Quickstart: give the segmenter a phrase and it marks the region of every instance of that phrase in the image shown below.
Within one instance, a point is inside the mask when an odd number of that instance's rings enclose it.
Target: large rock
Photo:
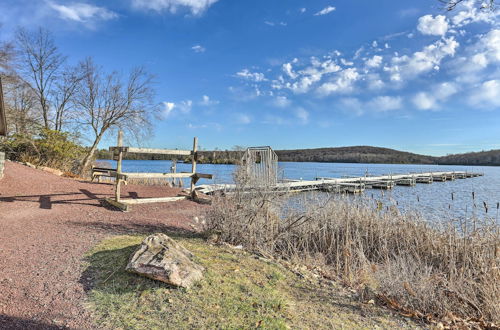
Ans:
[[[196,281],[200,280],[203,276],[204,268],[192,261],[194,256],[191,252],[164,234],[154,234],[144,239],[140,246],[132,256],[126,268],[126,270],[157,280],[165,282],[172,285],[188,288]]]

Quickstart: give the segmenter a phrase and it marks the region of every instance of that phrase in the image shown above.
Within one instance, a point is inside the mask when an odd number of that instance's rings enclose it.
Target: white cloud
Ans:
[[[413,97],[412,101],[416,108],[422,110],[429,110],[435,108],[436,104],[436,102],[435,98],[429,95],[428,93],[424,92],[419,92]]]
[[[163,102],[163,106],[162,115],[163,118],[167,118],[174,114],[175,110],[183,114],[186,114],[190,112],[193,105],[193,102],[190,100],[186,100],[178,103],[170,102]]]
[[[291,105],[291,101],[285,96],[278,96],[274,99],[273,104],[274,106],[282,108],[285,108]]]
[[[471,60],[474,65],[481,69],[485,68],[488,64],[488,60],[485,53],[480,53],[472,56]]]
[[[421,74],[434,70],[438,71],[440,68],[441,61],[448,56],[454,56],[459,44],[454,37],[440,39],[434,43],[424,47],[422,51],[415,52],[412,56],[394,56],[391,61],[393,66],[384,67],[384,71],[389,72],[393,81],[401,81],[404,77],[408,78],[412,78]]]
[[[198,16],[203,14],[207,9],[219,0],[133,0],[133,6],[136,8],[150,10],[160,12],[168,11],[173,14],[177,13],[181,9],[186,9],[190,11],[193,15]]]
[[[366,60],[365,63],[368,67],[375,68],[379,67],[382,63],[382,56],[376,55],[375,55],[371,58]]]
[[[471,83],[478,82],[482,79],[484,79],[485,69],[493,64],[500,63],[500,29],[492,29],[487,33],[479,37],[478,41],[468,47],[466,52],[463,54],[452,63],[458,81]],[[491,73],[493,70],[489,70]]]
[[[314,75],[304,76],[298,81],[292,84],[287,83],[287,87],[291,89],[295,93],[304,93],[308,92],[312,85],[321,80],[321,74],[316,74]]]
[[[205,49],[204,47],[200,45],[196,45],[190,48],[192,49],[192,50],[197,53],[202,53],[206,51],[206,47]]]
[[[300,13],[304,13],[308,10],[305,8],[300,8],[299,12],[300,10]]]
[[[431,15],[426,15],[419,18],[417,29],[424,35],[430,35],[441,36],[445,35],[448,30],[448,22],[445,16],[441,15],[434,17]]]
[[[163,102],[163,106],[164,106],[162,113],[164,118],[168,118],[171,114],[175,107],[175,103],[171,102]]]
[[[347,59],[341,58],[340,60],[342,65],[347,66],[353,66],[354,64],[354,62],[346,60]]]
[[[264,21],[264,24],[271,26],[287,26],[287,23],[282,21],[278,22],[266,21]]]
[[[242,71],[236,73],[236,76],[252,81],[256,82],[260,82],[265,81],[267,80],[264,75],[263,73],[255,72],[251,72],[247,69],[243,69]]]
[[[208,96],[203,94],[202,99],[199,104],[202,106],[213,106],[219,104],[219,101],[215,100],[213,100]]]
[[[92,21],[101,20],[109,20],[117,18],[118,16],[116,13],[103,7],[100,7],[85,3],[74,3],[66,5],[59,4],[49,1],[48,4],[53,10],[57,11],[59,15],[62,19],[84,23],[88,23]]]
[[[400,109],[402,106],[402,98],[400,97],[384,96],[378,96],[368,102],[368,107],[378,112],[382,112],[396,110]]]
[[[380,77],[380,75],[376,73],[371,73],[366,75],[366,79],[368,87],[371,90],[378,90],[383,88],[384,86],[385,88],[385,84]]]
[[[447,100],[451,96],[459,92],[457,87],[454,83],[446,82],[433,86],[432,92],[419,92],[411,99],[415,107],[420,110],[435,110],[439,109],[440,105],[439,103]]]
[[[308,123],[309,119],[309,112],[304,109],[305,108],[300,107],[295,110],[295,116],[300,120],[301,124],[305,124]]]
[[[250,124],[252,121],[251,117],[246,114],[244,114],[240,113],[242,114],[237,114],[236,119],[237,123],[242,124]]]
[[[481,42],[486,52],[489,56],[492,61],[500,62],[500,29],[494,29],[490,31],[483,37],[482,36]]]
[[[454,12],[456,13],[451,19],[451,21],[455,27],[462,27],[469,24],[479,22],[487,23],[491,24],[495,24],[498,16],[500,16],[500,11],[496,10],[490,10],[478,9],[480,4],[475,0],[467,0],[462,2],[456,7]]]
[[[440,101],[443,101],[447,99],[458,92],[458,87],[453,83],[446,82],[438,85],[433,89],[435,97]]]
[[[353,97],[343,98],[339,100],[341,108],[344,112],[351,113],[358,116],[366,112],[364,111],[379,112],[385,112],[398,110],[403,107],[403,98],[398,96],[390,96],[384,95],[375,97],[365,102]]]
[[[478,87],[473,89],[470,96],[470,101],[473,105],[485,107],[500,107],[500,80],[491,80],[484,82]]]
[[[329,7],[326,7],[320,11],[314,14],[314,16],[319,16],[328,14],[336,10],[336,8],[332,6],[327,6]]]
[[[313,85],[321,80],[323,76],[329,74],[337,72],[341,70],[341,67],[332,60],[330,56],[325,56],[323,61],[315,57],[310,57],[311,65],[301,70],[294,71],[292,63],[298,63],[298,59],[294,59],[291,63],[287,63],[283,64],[282,69],[284,74],[296,82],[286,82],[284,77],[280,76],[278,80],[273,80],[273,88],[278,89],[286,88],[291,90],[295,93],[307,93]]]
[[[347,92],[352,91],[354,83],[359,79],[360,75],[355,68],[348,68],[338,73],[338,75],[332,80],[321,85],[317,90],[318,94],[322,96],[327,96],[334,93],[343,93]]]
[[[364,106],[362,102],[358,99],[356,98],[350,97],[348,98],[344,98],[340,100],[340,104],[342,109],[345,112],[352,113],[359,116],[359,115],[363,114],[364,110]]]
[[[293,68],[292,63],[285,63],[284,65],[283,63],[282,69],[290,78],[294,79],[298,76],[297,75],[293,70]]]
[[[178,104],[175,106],[183,113],[189,113],[191,110],[193,103],[191,100],[184,100],[186,101],[182,101]]]

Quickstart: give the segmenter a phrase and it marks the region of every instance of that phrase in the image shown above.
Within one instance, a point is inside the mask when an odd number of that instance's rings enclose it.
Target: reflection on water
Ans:
[[[379,164],[356,164],[292,162],[288,163],[280,163],[280,178],[312,180],[318,177],[326,177],[339,178],[343,176],[354,176],[414,173],[438,171],[459,171],[482,172],[485,176],[430,184],[419,184],[415,187],[396,186],[392,191],[366,190],[365,195],[381,201],[385,204],[396,203],[401,210],[408,210],[422,214],[425,218],[432,219],[447,218],[445,219],[477,216],[482,217],[487,216],[498,219],[498,204],[500,200],[500,167],[456,166],[421,165]],[[214,180],[200,180],[198,184],[217,183],[232,183],[232,175],[235,165],[228,165],[197,164],[197,172],[214,174]],[[124,160],[123,165],[123,172],[170,172],[170,161]],[[191,164],[177,164],[177,172],[190,172]],[[116,162],[105,160],[114,166]],[[484,202],[489,210],[487,214],[485,209]]]

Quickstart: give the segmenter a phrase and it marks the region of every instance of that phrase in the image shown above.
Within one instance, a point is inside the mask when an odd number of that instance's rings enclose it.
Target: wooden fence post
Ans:
[[[193,177],[191,177],[191,183],[190,194],[193,198],[194,196],[194,191],[195,187],[196,179],[194,176],[195,172],[196,174],[197,158],[197,150],[198,138],[194,136],[193,145],[192,165],[192,169],[191,173],[193,174]]]
[[[115,183],[116,187],[115,192],[115,199],[118,203],[120,200],[121,194],[121,190],[120,183],[121,185],[121,180],[120,176],[122,172],[122,164],[123,152],[121,148],[123,145],[123,132],[121,129],[118,133],[118,137],[117,146],[119,147],[119,151],[118,155],[116,175]]]

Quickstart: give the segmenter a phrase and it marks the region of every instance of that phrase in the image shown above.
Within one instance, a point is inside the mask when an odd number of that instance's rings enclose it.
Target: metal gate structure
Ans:
[[[247,148],[242,158],[242,164],[244,167],[249,180],[253,186],[275,186],[278,181],[278,158],[275,152],[268,145],[263,147],[251,147]]]

